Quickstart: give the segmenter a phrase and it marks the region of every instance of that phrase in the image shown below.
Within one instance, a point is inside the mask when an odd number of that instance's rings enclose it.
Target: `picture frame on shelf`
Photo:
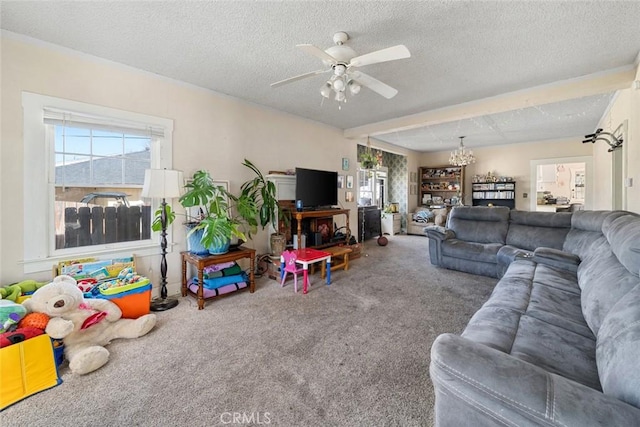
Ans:
[[[342,170],[346,171],[349,170],[349,159],[347,158],[342,158]]]
[[[345,176],[343,175],[338,175],[337,188],[340,189],[344,188],[345,182]]]

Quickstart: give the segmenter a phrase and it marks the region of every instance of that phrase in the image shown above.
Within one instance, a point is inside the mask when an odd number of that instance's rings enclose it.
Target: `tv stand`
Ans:
[[[350,209],[331,209],[314,210],[292,211],[292,217],[297,221],[297,247],[302,249],[302,225],[304,219],[325,218],[343,214],[346,218],[346,228],[350,230],[349,223],[349,217]],[[331,238],[331,244],[327,244],[326,246],[332,246],[340,242],[334,242]]]

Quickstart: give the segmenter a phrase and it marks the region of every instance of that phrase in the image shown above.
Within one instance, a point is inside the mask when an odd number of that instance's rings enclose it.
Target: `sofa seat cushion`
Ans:
[[[583,336],[591,340],[595,340],[595,336],[589,328],[585,321],[581,311],[581,303],[580,296],[574,293],[537,283],[534,283],[531,293],[531,297],[526,314],[531,317],[538,319],[551,325],[558,326],[572,332]]]
[[[590,339],[561,327],[550,324],[530,316],[525,315],[521,318],[511,351],[511,355],[540,367],[551,373],[555,373],[597,390],[601,390],[596,361],[596,339]]]
[[[449,239],[442,242],[442,254],[446,256],[490,263],[497,263],[497,254],[502,245],[497,243],[483,243],[469,242],[457,239]]]
[[[505,275],[498,283],[488,301],[473,316],[462,334],[463,337],[509,354],[547,370],[574,380],[592,388],[601,389],[595,359],[596,338],[587,325],[582,315],[580,291],[575,274],[544,265],[538,264],[529,259],[517,259],[509,267]]]

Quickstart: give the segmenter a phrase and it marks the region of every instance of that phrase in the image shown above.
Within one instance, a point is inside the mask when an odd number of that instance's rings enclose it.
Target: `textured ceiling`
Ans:
[[[481,1],[397,1],[273,2],[224,1],[144,2],[75,2],[1,1],[1,25],[3,29],[175,79],[343,129],[348,129],[631,65],[640,51],[640,2],[602,1],[597,2]],[[456,145],[459,132],[468,136],[467,145],[490,145],[573,136],[591,132],[610,101],[611,93],[518,110],[404,131],[377,134],[375,138],[420,151],[447,149]],[[359,55],[399,44],[407,45],[412,58],[362,67],[363,71],[399,90],[398,96],[388,100],[365,88],[339,110],[335,101],[322,101],[319,90],[327,75],[305,79],[274,89],[269,86],[273,82],[322,68],[321,61],[295,48],[295,44],[310,43],[323,49],[330,48],[335,31],[346,31],[352,38],[347,42]]]

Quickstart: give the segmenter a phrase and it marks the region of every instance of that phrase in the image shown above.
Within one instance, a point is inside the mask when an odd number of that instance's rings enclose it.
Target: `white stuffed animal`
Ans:
[[[118,338],[136,338],[144,335],[152,329],[156,322],[156,314],[148,314],[136,319],[121,319],[122,313],[117,304],[105,299],[84,299],[83,294],[72,277],[63,275],[57,277],[50,283],[37,290],[24,304],[28,311],[46,313],[50,318],[45,331],[52,338],[64,340],[65,354],[72,372],[78,374],[86,374],[96,370],[107,363],[110,353],[104,346]]]

